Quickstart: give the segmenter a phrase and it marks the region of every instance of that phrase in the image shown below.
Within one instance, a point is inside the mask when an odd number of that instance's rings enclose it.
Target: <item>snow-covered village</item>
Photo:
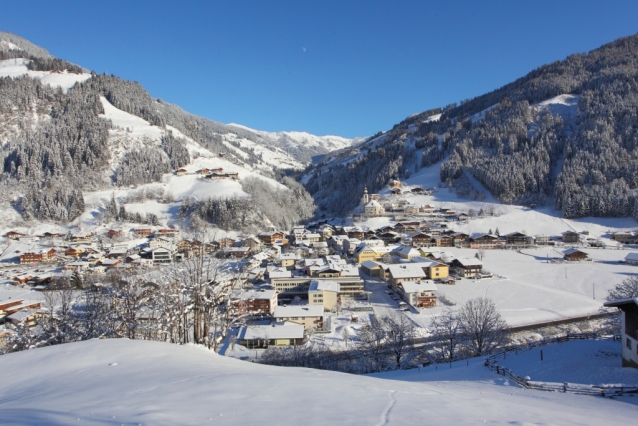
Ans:
[[[0,185],[0,424],[320,424],[628,424],[638,415],[638,106],[638,35],[616,36],[523,69],[458,103],[414,103],[422,112],[410,115],[399,108],[399,117],[346,137],[298,131],[265,131],[220,120],[184,100],[179,106],[159,98],[167,84],[144,75],[122,78],[109,73],[82,56],[54,57],[37,32],[0,32],[0,140],[3,158]],[[244,101],[236,111],[257,111],[243,122],[265,129],[257,118],[278,116]],[[346,121],[347,110],[332,102],[336,122]],[[236,22],[250,40],[258,40],[254,29]],[[218,65],[234,70],[236,57],[227,56]],[[304,59],[318,47],[304,41]],[[313,120],[330,122],[325,107]],[[201,4],[193,9],[210,14],[212,6]],[[175,36],[186,46],[193,35]],[[262,11],[255,18],[281,19]],[[199,96],[214,98],[204,85]],[[286,109],[290,120],[303,113]],[[180,67],[177,57],[165,66]],[[280,101],[271,96],[269,109]],[[306,66],[285,62],[292,69]]]

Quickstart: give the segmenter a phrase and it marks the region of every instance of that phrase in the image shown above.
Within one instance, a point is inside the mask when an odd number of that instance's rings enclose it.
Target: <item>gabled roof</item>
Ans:
[[[290,322],[283,322],[281,323],[275,323],[267,325],[251,325],[242,327],[239,331],[238,338],[242,340],[256,340],[268,338],[269,339],[301,339],[304,335],[304,325]]]
[[[584,252],[575,248],[571,248],[564,251],[563,252],[564,255],[567,255],[579,252],[580,253],[587,255],[588,254]]]
[[[443,263],[435,261],[419,256],[418,256],[411,259],[409,260],[412,262],[416,264],[422,268],[425,267],[444,266],[448,266]]]
[[[407,256],[411,254],[418,255],[420,254],[419,250],[410,246],[401,246],[399,250],[395,251],[398,253]]]
[[[523,233],[519,232],[516,231],[505,235],[505,237],[521,236],[525,236],[526,237],[527,235]]]
[[[309,291],[323,291],[340,292],[340,285],[338,282],[326,280],[322,280],[320,281],[312,281],[309,287]]]
[[[466,266],[483,266],[483,262],[478,259],[474,258],[457,258],[456,261],[465,267]]]
[[[622,309],[623,306],[637,305],[638,307],[638,298],[624,298],[626,299],[622,299],[606,302],[604,304],[605,307],[617,307]]]
[[[404,264],[400,265],[393,265],[388,268],[393,278],[425,278],[425,274],[422,268],[417,264]]]
[[[376,267],[381,266],[381,264],[377,262],[370,260],[364,262],[360,265],[366,268],[371,269]]]
[[[323,317],[323,305],[294,305],[292,306],[277,306],[273,315],[275,318],[298,317]]]
[[[625,260],[638,261],[638,253],[629,253],[625,258]]]
[[[433,281],[429,280],[423,280],[419,281],[405,281],[398,284],[403,287],[404,291],[407,293],[412,293],[424,291],[436,291],[437,288]]]
[[[285,270],[281,271],[270,271],[269,273],[269,277],[272,278],[292,278],[292,272],[288,270]]]

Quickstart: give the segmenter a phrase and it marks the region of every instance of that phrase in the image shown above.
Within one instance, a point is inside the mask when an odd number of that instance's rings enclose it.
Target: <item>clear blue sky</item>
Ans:
[[[638,32],[638,1],[410,1],[239,1],[75,1],[57,0],[37,1],[21,0],[4,2],[0,16],[0,29],[17,34],[49,50],[53,55],[97,71],[140,82],[154,96],[179,105],[187,111],[225,123],[234,122],[265,131],[300,130],[322,135],[365,136],[389,128],[411,114],[479,95],[503,85],[548,62],[562,59],[572,53],[586,52],[612,40]]]

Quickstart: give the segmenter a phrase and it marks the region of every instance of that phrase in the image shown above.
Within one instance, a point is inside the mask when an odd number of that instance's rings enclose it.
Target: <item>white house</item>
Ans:
[[[305,330],[312,329],[310,328],[322,329],[323,323],[323,314],[324,310],[323,305],[292,305],[290,306],[280,306],[276,307],[273,317],[278,321],[288,321],[303,325]]]
[[[167,246],[163,246],[156,248],[152,250],[152,259],[154,264],[163,263],[173,263],[176,251],[176,246],[171,244]]]
[[[636,265],[638,265],[638,253],[629,253],[625,258],[625,262],[629,264]]]
[[[410,259],[421,256],[421,254],[419,250],[410,246],[401,246],[396,252],[399,256],[405,259]]]
[[[151,249],[155,249],[159,247],[168,247],[174,244],[173,243],[173,242],[167,238],[161,237],[156,237],[158,238],[154,238],[149,242],[149,246]]]
[[[604,307],[616,307],[622,311],[621,327],[622,341],[622,366],[638,368],[638,298],[629,298],[604,303]]]
[[[399,293],[407,303],[416,308],[426,308],[435,307],[437,298],[434,292],[437,290],[436,286],[432,280],[421,280],[419,281],[405,281],[398,284],[398,289]]]
[[[369,217],[373,217],[380,216],[383,214],[384,210],[383,206],[373,199],[372,201],[368,202],[364,207],[364,212],[365,216]]]
[[[398,285],[403,282],[410,281],[419,281],[426,278],[426,275],[422,268],[417,264],[403,264],[399,265],[392,265],[388,267],[389,275],[389,281],[391,286],[394,291],[398,291]]]
[[[274,322],[270,324],[248,325],[240,328],[237,337],[240,344],[250,349],[257,348],[262,348],[270,346],[282,346],[299,345],[303,343],[304,329],[303,325],[290,322]]]

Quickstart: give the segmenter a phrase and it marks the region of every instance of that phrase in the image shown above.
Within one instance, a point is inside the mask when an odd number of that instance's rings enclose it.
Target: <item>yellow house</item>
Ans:
[[[364,245],[359,247],[355,250],[354,255],[357,259],[357,263],[361,264],[361,263],[372,260],[378,260],[386,254],[392,251],[392,247],[371,247]]]
[[[436,262],[431,262],[434,263],[425,270],[425,271],[428,278],[434,280],[441,279],[449,277],[449,267],[448,265]]]
[[[435,280],[443,279],[449,277],[449,266],[446,264],[434,261],[420,257],[411,259],[414,263],[422,268],[426,275],[428,279]]]
[[[308,297],[309,305],[318,305],[322,306],[324,311],[330,311],[338,306],[339,301],[340,285],[339,283],[332,281],[312,281],[308,291]]]

